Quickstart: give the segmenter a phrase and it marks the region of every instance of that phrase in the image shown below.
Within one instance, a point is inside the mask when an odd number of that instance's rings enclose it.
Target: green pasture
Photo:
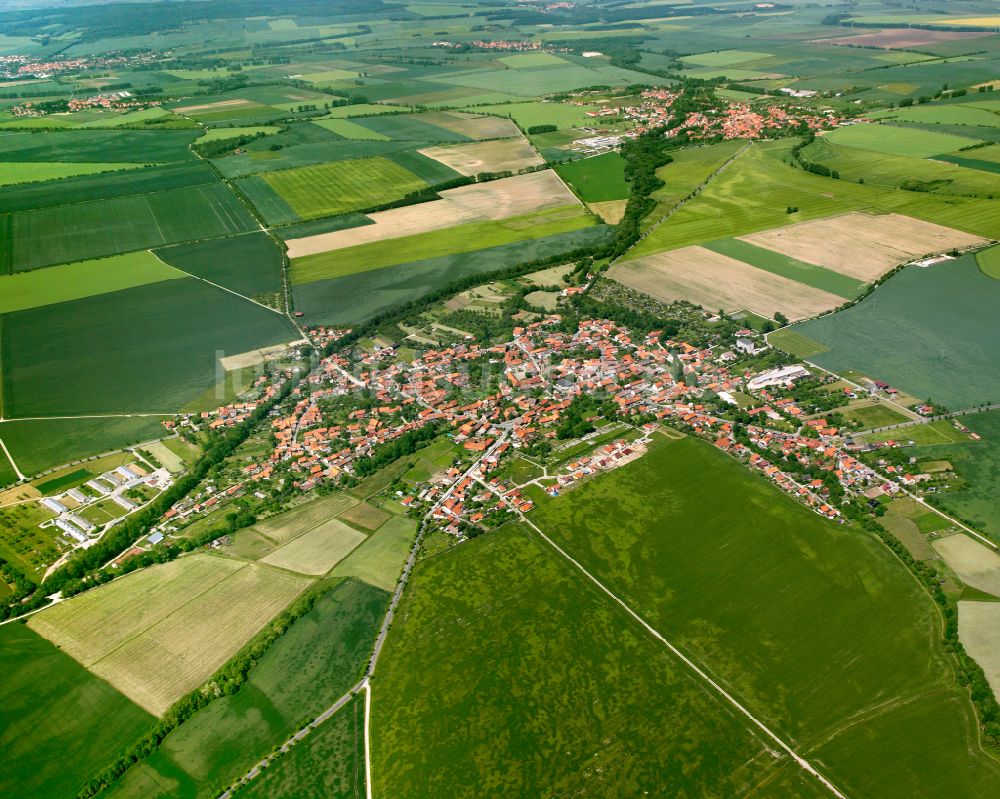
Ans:
[[[685,56],[681,59],[684,63],[707,67],[723,67],[771,58],[772,53],[758,52],[734,49],[702,53],[694,55]]]
[[[87,130],[69,130],[48,132],[26,132],[0,131],[0,151],[5,162],[57,162],[78,163],[97,162],[120,163],[122,154],[127,154],[129,163],[165,163],[190,160],[194,158],[187,146],[199,136],[199,131]]]
[[[723,239],[703,243],[705,248],[764,270],[812,287],[852,300],[861,293],[865,284],[859,280],[823,267],[801,261],[791,257],[736,239]]]
[[[785,759],[771,754],[746,721],[729,710],[659,643],[526,527],[511,525],[417,564],[385,645],[372,686],[371,750],[374,795],[399,797],[558,796],[588,795],[733,796],[746,784],[758,782]]]
[[[337,118],[333,119],[325,119],[315,120],[316,124],[346,139],[361,140],[390,141],[390,137],[371,130],[348,119]]]
[[[404,141],[430,143],[453,143],[470,141],[468,137],[423,120],[420,114],[395,114],[351,119],[352,123],[394,141]]]
[[[1000,374],[993,366],[991,321],[1000,302],[1000,284],[982,273],[971,255],[926,269],[907,267],[858,304],[836,314],[800,323],[792,329],[829,347],[829,351],[814,356],[815,363],[837,372],[852,369],[882,380],[918,398],[931,398],[955,410],[1000,398]]]
[[[112,416],[101,418],[40,419],[6,419],[0,423],[0,435],[21,471],[30,476],[66,463],[93,456],[104,452],[155,439],[167,434],[161,423],[165,416],[132,417]]]
[[[518,96],[534,98],[542,95],[560,92],[567,92],[584,87],[597,85],[624,86],[636,84],[659,85],[670,82],[666,79],[609,65],[605,62],[601,61],[586,65],[567,63],[563,66],[553,65],[541,67],[497,70],[483,69],[437,74],[434,79],[442,84],[463,86],[490,92],[500,92]]]
[[[233,193],[222,182],[202,186],[46,208],[0,216],[0,231],[5,230],[7,235],[0,237],[0,274],[127,252],[183,241],[211,238],[249,231],[256,228],[256,223]]]
[[[550,101],[531,101],[505,104],[475,106],[463,109],[470,112],[511,118],[524,130],[537,125],[556,125],[558,129],[573,128],[594,122],[593,118],[587,116],[585,111],[596,110],[600,106],[576,106],[565,103]]]
[[[82,176],[40,183],[21,184],[0,188],[0,208],[7,213],[92,201],[96,198],[107,199],[215,183],[217,179],[208,165],[202,162],[188,162],[89,176]]]
[[[755,715],[821,763],[845,794],[853,796],[990,796],[1000,782],[1000,766],[980,749],[973,708],[958,686],[952,665],[940,641],[942,618],[923,589],[877,539],[823,520],[706,442],[688,438],[659,443],[641,459],[553,499],[541,499],[531,520],[677,647],[703,667]],[[884,731],[877,748],[857,726],[860,717]],[[946,738],[912,733],[937,728],[963,732]],[[892,769],[885,768],[884,751],[893,751]],[[937,697],[955,699],[944,708]]]
[[[101,259],[73,263],[9,275],[0,275],[0,314],[69,301],[152,283],[184,277],[184,273],[164,263],[148,251],[140,251]]]
[[[664,186],[653,193],[652,197],[657,201],[657,206],[643,222],[647,226],[659,219],[704,182],[711,175],[744,147],[745,142],[733,140],[709,145],[688,148],[671,153],[672,162],[657,170],[657,176],[666,182]]]
[[[555,167],[557,173],[573,188],[583,201],[590,203],[625,199],[629,197],[631,187],[624,177],[625,160],[615,151],[597,156],[572,161]]]
[[[987,109],[961,105],[941,105],[931,104],[889,110],[870,115],[875,119],[907,121],[929,125],[939,124],[973,126],[1000,127],[1000,115],[993,113]],[[976,136],[975,131],[970,131],[969,136]]]
[[[886,426],[910,421],[911,417],[903,414],[888,405],[880,404],[837,410],[843,417],[849,421],[858,423],[864,429]]]
[[[396,114],[410,111],[411,109],[388,105],[362,103],[340,106],[331,108],[323,119],[344,119],[357,117],[374,116],[385,114]]]
[[[944,161],[949,156],[937,156],[935,160],[883,153],[857,147],[833,144],[825,137],[820,137],[803,150],[802,156],[806,161],[821,164],[839,173],[841,179],[853,182],[863,181],[867,185],[914,190],[951,195],[1000,196],[995,175],[971,168],[957,159],[958,163]]]
[[[175,411],[216,383],[218,354],[232,355],[297,339],[299,335],[284,317],[191,278],[151,284],[54,305],[4,314],[5,342],[2,373],[5,416],[31,416]]]
[[[470,252],[522,240],[540,238],[581,229],[595,224],[595,219],[578,206],[566,206],[507,219],[468,223],[440,230],[350,247],[295,259],[292,264],[292,284],[302,284],[374,270],[402,263]]]
[[[43,182],[81,175],[97,174],[102,172],[132,170],[142,168],[144,164],[132,163],[112,163],[28,162],[0,162],[0,186],[27,183]]]
[[[981,271],[988,276],[995,279],[1000,280],[1000,244],[986,250],[982,250],[976,254],[976,261]]]
[[[383,204],[401,198],[407,194],[425,187],[425,183],[403,167],[383,157],[374,157],[365,159],[342,161],[284,171],[270,172],[250,181],[263,181],[303,220],[345,213]]]
[[[240,799],[358,799],[364,792],[364,697],[359,696],[346,704],[341,710],[288,752],[272,763],[260,776],[239,792]]]
[[[280,128],[273,126],[255,126],[247,127],[217,128],[205,131],[198,139],[198,144],[203,144],[215,141],[237,138],[244,136],[262,134],[266,136],[275,134],[280,132]]]
[[[369,584],[388,591],[393,589],[398,581],[405,561],[413,544],[417,527],[414,521],[405,517],[393,517],[387,521],[365,541],[335,566],[331,573],[331,577],[355,577]]]
[[[215,700],[166,737],[157,752],[128,771],[107,793],[112,797],[145,797],[166,795],[194,799],[216,797],[219,788],[230,783],[308,720],[314,718],[348,690],[362,674],[388,599],[388,593],[359,581],[347,579],[322,596],[308,613],[301,617],[264,653],[238,692]]]
[[[1000,217],[992,200],[902,191],[822,177],[790,166],[781,160],[792,146],[787,140],[754,145],[708,183],[702,193],[679,210],[628,254],[631,259],[668,249],[741,235],[854,210],[896,212],[992,238],[1000,235]],[[666,180],[673,163],[658,171]],[[798,212],[787,214],[788,206],[798,208]]]
[[[568,62],[564,59],[549,53],[540,52],[538,53],[523,53],[502,57],[497,60],[507,66],[515,69],[519,69],[554,66],[553,67],[565,66]]]
[[[251,298],[259,294],[280,292],[282,288],[281,268],[282,256],[274,242],[263,231],[244,235],[172,246],[158,250],[156,254],[161,260],[183,271],[212,282]]]
[[[972,143],[968,138],[924,129],[868,124],[862,124],[841,128],[827,133],[823,136],[835,144],[857,147],[883,153],[922,158],[950,152]]]
[[[595,225],[539,238],[524,239],[488,248],[444,255],[369,271],[358,272],[343,277],[293,285],[295,308],[303,312],[311,324],[358,324],[398,304],[412,300],[459,278],[505,269],[513,265],[575,251],[582,248],[606,244],[614,234],[614,228],[606,225]]]
[[[968,442],[968,437],[955,428],[949,420],[937,420],[899,429],[870,434],[863,436],[863,440],[875,443],[883,443],[887,441],[911,441],[917,446]]]
[[[5,767],[0,773],[0,792],[9,796],[73,796],[111,760],[156,722],[153,717],[28,627],[17,623],[0,626],[0,669],[5,677],[0,683],[0,745],[4,754]]]

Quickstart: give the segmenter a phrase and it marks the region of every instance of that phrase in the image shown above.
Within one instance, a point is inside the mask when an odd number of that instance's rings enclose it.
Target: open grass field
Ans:
[[[877,125],[854,125],[824,134],[824,138],[828,138],[835,144],[850,146],[896,155],[924,158],[953,151],[972,143],[968,138],[915,128],[889,127]]]
[[[963,533],[959,533],[933,541],[933,547],[965,584],[1000,598],[1000,556],[993,550]]]
[[[127,252],[183,241],[212,238],[250,231],[256,227],[255,222],[233,193],[220,183],[195,187],[28,211],[0,217],[0,226],[6,233],[0,241],[0,274],[90,258]]]
[[[796,259],[787,255],[760,247],[741,239],[724,239],[705,243],[703,247],[719,254],[727,256],[780,276],[847,299],[852,299],[860,293],[864,285],[862,281],[848,275]]]
[[[886,426],[908,421],[911,418],[886,405],[877,404],[851,408],[839,409],[839,413],[847,420],[859,423],[863,429]]]
[[[770,53],[733,49],[731,50],[721,50],[685,56],[681,59],[684,63],[707,67],[726,67],[738,64],[766,59],[772,57]]]
[[[594,225],[539,238],[521,239],[508,244],[401,264],[371,271],[359,272],[343,277],[292,286],[296,309],[302,311],[311,324],[358,324],[399,303],[417,298],[456,279],[473,274],[483,274],[533,260],[571,253],[585,247],[597,246],[608,243],[614,234],[614,228],[606,225]]]
[[[405,561],[414,541],[416,530],[416,524],[413,520],[403,517],[395,517],[386,522],[354,551],[334,567],[332,576],[355,577],[381,589],[391,591],[397,583]]]
[[[206,131],[199,137],[198,142],[200,144],[240,137],[246,135],[254,135],[259,134],[272,135],[280,132],[280,128],[273,126],[255,126],[251,127],[218,128]]]
[[[260,562],[308,575],[317,576],[325,574],[360,544],[366,540],[366,536],[338,519],[329,519],[264,557]]]
[[[265,173],[262,177],[248,178],[243,184],[262,181],[293,210],[297,218],[304,220],[354,211],[396,200],[411,192],[426,187],[425,182],[394,162],[382,157],[342,161],[315,166]],[[272,222],[267,205],[260,210]],[[255,199],[258,192],[251,193],[251,199]],[[272,221],[286,221],[283,217]]]
[[[355,140],[392,141],[390,136],[371,130],[348,119],[336,119],[317,119],[314,124],[318,125],[346,139]]]
[[[979,748],[973,709],[956,684],[953,670],[939,641],[941,621],[929,597],[878,541],[822,520],[708,444],[690,438],[663,442],[637,461],[536,506],[531,520],[685,653],[704,666],[760,718],[794,740],[802,753],[822,763],[825,772],[844,793],[854,796],[987,796],[1000,784],[1000,767]],[[864,713],[864,725],[881,729],[877,748],[865,730],[857,728]],[[950,729],[954,737],[932,735],[935,729]],[[827,669],[830,662],[841,664],[835,677]],[[721,493],[728,498],[724,505],[712,500]],[[946,702],[927,699],[932,690]]]
[[[986,109],[963,105],[926,105],[890,110],[873,114],[872,118],[889,121],[894,120],[932,125],[937,124],[994,127],[1000,127],[1000,117]],[[970,130],[969,135],[974,136],[975,132]]]
[[[103,172],[129,170],[143,168],[144,164],[128,163],[110,163],[20,162],[5,163],[0,162],[0,186],[25,183],[41,182],[83,175],[97,174]]]
[[[153,283],[185,277],[183,272],[164,263],[147,250],[107,258],[62,265],[10,275],[0,275],[0,314],[64,302]]]
[[[958,606],[959,637],[968,654],[982,667],[994,694],[1000,692],[1000,602],[961,601]]]
[[[472,137],[462,132],[438,124],[439,112],[399,115],[384,115],[352,119],[352,123],[378,134],[388,140],[402,142],[440,143],[469,141]],[[440,119],[447,120],[446,116]]]
[[[270,539],[281,545],[329,520],[338,516],[355,505],[358,501],[347,494],[337,493],[306,502],[289,511],[267,519],[255,525],[255,529]]]
[[[541,164],[542,160],[526,140],[520,137],[510,139],[426,148],[419,150],[420,153],[444,164],[462,175],[473,176],[483,172],[497,172],[507,170],[514,172],[524,168]]]
[[[868,434],[863,439],[875,443],[882,443],[888,441],[912,441],[915,446],[931,446],[955,443],[967,443],[969,438],[954,427],[949,420],[938,420],[904,428],[900,430]]]
[[[32,618],[30,626],[151,713],[161,716],[175,700],[199,686],[310,583],[305,579],[275,569],[205,555],[198,555],[143,570],[81,595]]]
[[[813,316],[842,304],[844,298],[769,271],[764,270],[702,247],[685,247],[614,265],[608,272],[608,277],[666,303],[683,299],[712,310],[721,309],[726,311],[749,310],[769,319],[780,310],[790,319],[800,319]]]
[[[288,238],[289,257],[294,259],[338,249],[368,244],[380,244],[390,240],[449,228],[467,222],[504,219],[543,210],[560,208],[578,202],[556,175],[547,170],[483,183],[474,184],[440,192],[440,200],[374,213],[367,217],[374,223],[300,238]]]
[[[154,756],[132,768],[108,795],[112,797],[210,799],[218,794],[216,789],[232,781],[306,720],[318,715],[356,682],[362,672],[388,597],[385,592],[355,580],[340,581],[266,651],[251,671],[247,683],[234,695],[219,698],[169,735]]]
[[[723,238],[738,237],[807,220],[818,219],[857,210],[905,215],[988,238],[1000,236],[1000,223],[994,201],[903,191],[836,180],[789,167],[781,159],[788,156],[789,144],[786,140],[755,144],[712,180],[701,194],[682,208],[631,251],[630,257],[638,257],[663,250]],[[669,183],[671,164],[657,171]],[[799,208],[796,213],[786,213],[789,207]]]
[[[921,256],[943,253],[953,249],[985,244],[987,240],[971,234],[897,214],[875,216],[859,213],[849,213],[827,219],[805,222],[744,237],[742,241],[811,263],[816,264],[864,282],[873,280],[895,266]]]
[[[570,205],[503,219],[467,223],[444,229],[307,256],[293,261],[291,275],[293,284],[302,284],[376,270],[402,263],[470,252],[519,241],[543,238],[596,225],[596,219],[577,205]]]
[[[599,106],[576,106],[565,103],[542,101],[531,101],[496,105],[478,106],[470,110],[476,113],[489,114],[512,119],[525,130],[536,125],[555,125],[560,129],[575,128],[593,121],[586,115],[586,111],[595,109]]]
[[[410,110],[409,109],[388,105],[365,103],[340,106],[331,108],[324,118],[335,119],[341,119],[370,116],[376,116],[384,114],[397,114],[403,112]]]
[[[364,698],[360,697],[351,701],[332,718],[274,763],[259,777],[238,793],[239,799],[356,799],[364,793]]]
[[[164,131],[117,130],[74,130],[49,132],[26,132],[0,131],[0,148],[5,162],[51,162],[82,163],[93,162],[120,163],[122,153],[127,153],[129,162],[147,164],[186,161],[194,158],[187,146],[201,134],[199,130]]]
[[[154,723],[154,718],[48,641],[22,624],[9,624],[0,627],[0,669],[5,677],[0,683],[0,739],[5,767],[0,774],[0,792],[8,796],[72,796],[116,755]]]
[[[5,419],[0,425],[0,435],[21,471],[29,476],[65,463],[162,436],[165,432],[160,422],[164,417],[109,417],[97,418],[19,420]]]
[[[158,250],[156,254],[161,260],[197,277],[205,279],[248,297],[281,291],[281,254],[274,242],[263,231],[245,235],[173,246]]]
[[[784,759],[770,753],[742,719],[721,706],[666,650],[525,527],[510,526],[417,564],[373,680],[371,741],[375,795],[476,797],[490,795],[570,796],[575,795],[736,796],[780,769]],[[806,785],[797,795],[813,796]]]
[[[390,518],[390,514],[366,502],[362,502],[342,513],[340,519],[364,530],[373,531],[377,529]]]
[[[1000,280],[1000,246],[995,246],[985,250],[981,251],[976,254],[976,261],[981,271],[986,275],[994,279]]]
[[[643,222],[644,228],[661,218],[707,179],[711,175],[744,147],[744,142],[734,140],[708,145],[688,148],[672,153],[672,162],[657,170],[657,176],[664,180],[665,186],[654,192],[652,196],[657,202],[657,206]]]
[[[176,410],[217,383],[217,359],[221,354],[237,354],[294,340],[301,337],[283,317],[202,282],[189,278],[161,282],[59,304],[6,314],[2,362],[4,413],[9,417],[140,412],[164,413]]]
[[[1000,297],[1000,283],[985,276],[977,267],[972,255],[926,268],[910,267],[897,274],[861,302],[837,314],[801,323],[794,330],[830,348],[812,358],[817,364],[836,371],[852,369],[883,380],[915,397],[931,398],[957,410],[980,402],[993,401],[1000,395],[1000,378],[990,364],[989,323]]]
[[[96,197],[106,199],[216,183],[217,179],[208,165],[202,162],[186,162],[134,170],[75,177],[50,182],[22,184],[0,188],[0,208],[9,213],[91,201]]]
[[[617,153],[612,152],[593,157],[585,158],[559,165],[556,169],[559,175],[571,185],[584,202],[603,202],[617,200],[628,200],[631,186],[624,179],[625,160]]]

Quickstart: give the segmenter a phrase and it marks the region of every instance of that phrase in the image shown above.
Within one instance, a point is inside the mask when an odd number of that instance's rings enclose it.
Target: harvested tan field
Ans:
[[[933,541],[934,548],[961,580],[970,586],[1000,597],[1000,554],[964,534],[956,534]]]
[[[304,503],[289,511],[259,522],[252,528],[277,543],[284,543],[330,519],[337,517],[356,504],[358,500],[348,495],[337,493]]]
[[[285,344],[281,344],[223,357],[218,360],[220,365],[226,372],[261,364],[283,353],[290,347],[303,341],[302,339]]]
[[[515,172],[527,167],[545,163],[525,139],[519,138],[444,146],[429,147],[419,150],[421,154],[438,161],[466,176],[473,176],[483,172],[497,172],[507,170]]]
[[[958,605],[958,625],[960,641],[970,656],[982,667],[986,677],[995,694],[1000,695],[1000,602],[960,601]]]
[[[364,540],[368,536],[350,527],[338,519],[331,519],[297,538],[262,559],[260,562],[308,575],[318,576],[326,573]]]
[[[287,241],[289,258],[296,258],[372,242],[408,236],[476,221],[497,220],[570,205],[578,205],[578,201],[551,169],[483,183],[471,184],[442,192],[439,200],[369,214],[374,224]]]
[[[986,244],[987,240],[969,233],[898,214],[872,215],[859,212],[851,212],[842,215],[798,224],[741,237],[743,241],[810,263],[828,268],[866,282],[874,280],[897,265],[928,255],[946,252],[951,249]]]
[[[420,121],[428,123],[477,140],[520,136],[520,131],[512,121],[504,118],[449,111],[439,111],[422,114],[417,117]]]
[[[628,200],[610,200],[612,201],[597,202],[588,204],[588,207],[608,224],[618,224],[624,215]]]
[[[904,49],[946,41],[979,38],[992,35],[989,31],[944,31],[922,30],[907,28],[896,29],[884,29],[879,31],[852,36],[813,40],[818,43],[891,49],[895,48]]]
[[[234,99],[199,105],[192,105],[171,109],[175,112],[182,113],[190,113],[194,112],[228,108],[236,106],[251,105],[260,105],[247,99],[236,98]]]
[[[791,321],[809,317],[843,304],[843,298],[765,271],[698,246],[691,246],[656,254],[613,266],[607,275],[625,285],[666,303],[678,300],[687,300],[711,310],[720,309],[727,311],[747,310],[769,318],[781,310]]]
[[[306,578],[261,566],[200,554],[145,569],[62,603],[33,618],[30,626],[151,713],[159,716],[175,701],[201,684],[310,583]]]

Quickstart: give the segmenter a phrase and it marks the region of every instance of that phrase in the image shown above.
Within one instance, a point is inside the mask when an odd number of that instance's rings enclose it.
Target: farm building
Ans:
[[[750,390],[757,390],[770,386],[784,385],[809,376],[811,373],[804,367],[800,365],[792,365],[763,372],[750,380],[747,385]]]

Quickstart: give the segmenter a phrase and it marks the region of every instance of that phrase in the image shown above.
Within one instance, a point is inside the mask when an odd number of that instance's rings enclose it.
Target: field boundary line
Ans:
[[[689,669],[697,675],[711,688],[750,721],[755,726],[783,750],[805,771],[810,774],[838,799],[847,799],[847,796],[780,737],[756,717],[723,687],[647,622],[624,601],[616,595],[551,539],[536,525],[517,510],[521,520],[530,527],[559,554],[573,565],[596,586],[615,602],[650,634],[660,642]],[[493,493],[497,493],[484,480],[476,480]]]
[[[12,467],[19,481],[24,481],[28,479],[20,470],[9,451],[5,443],[1,437],[0,439],[0,449],[2,449],[4,454]]]
[[[365,769],[366,799],[372,799],[371,767],[370,746],[370,725],[371,703],[371,690],[369,678],[366,677],[362,684],[365,694],[364,733]]]

